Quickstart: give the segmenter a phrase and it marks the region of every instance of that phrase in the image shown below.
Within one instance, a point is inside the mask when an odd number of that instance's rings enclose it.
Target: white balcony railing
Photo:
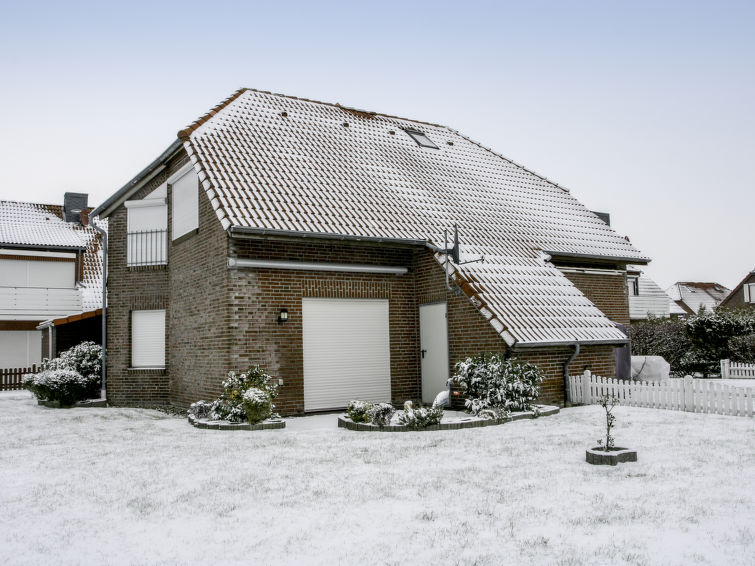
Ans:
[[[128,232],[127,237],[127,266],[138,266],[161,265],[167,264],[167,230],[150,230],[148,231],[138,231]]]
[[[17,287],[0,287],[0,319],[11,320],[40,320],[77,313],[82,311],[81,295],[79,290],[74,288],[39,288]]]

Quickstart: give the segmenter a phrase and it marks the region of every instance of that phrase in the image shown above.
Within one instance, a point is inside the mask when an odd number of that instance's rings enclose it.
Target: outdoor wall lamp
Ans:
[[[279,314],[277,321],[280,324],[284,323],[288,321],[288,310],[284,308],[280,309]]]

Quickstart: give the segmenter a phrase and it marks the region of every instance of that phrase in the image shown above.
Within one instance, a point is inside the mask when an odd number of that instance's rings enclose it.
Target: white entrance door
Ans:
[[[306,411],[344,408],[352,398],[374,402],[391,402],[390,365],[389,306],[388,300],[357,299],[333,299],[303,298],[302,302],[303,332],[304,404]]]
[[[447,323],[447,304],[445,302],[420,305],[420,337],[422,388],[422,397],[423,403],[432,403],[438,393],[447,389],[447,381],[449,377],[449,365]]]

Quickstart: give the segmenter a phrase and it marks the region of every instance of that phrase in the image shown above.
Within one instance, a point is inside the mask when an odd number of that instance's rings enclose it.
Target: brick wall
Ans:
[[[571,271],[565,271],[564,275],[592,302],[611,320],[629,326],[630,322],[629,313],[628,295],[626,283],[626,274],[596,273],[592,272],[582,273]]]
[[[170,370],[170,403],[185,407],[198,400],[213,400],[219,395],[222,381],[230,369],[240,369],[229,363],[229,352],[232,336],[229,317],[231,299],[228,293],[229,270],[227,269],[228,239],[203,189],[199,188],[199,226],[196,233],[181,237],[169,245],[169,274],[168,289],[171,298],[168,325],[170,332],[168,359]],[[172,209],[168,207],[168,225],[172,226]],[[169,186],[169,203],[172,196]]]
[[[541,387],[540,403],[561,405],[565,402],[564,393],[565,384],[563,375],[564,363],[570,358],[574,351],[572,347],[550,347],[552,348],[525,349],[517,350],[513,355],[518,359],[537,365],[545,374],[545,379]],[[580,354],[570,363],[569,370],[570,375],[580,374],[586,369],[590,369],[594,374],[611,378],[615,376],[614,351],[613,346],[585,346],[580,348]]]
[[[254,364],[260,364],[272,375],[285,380],[276,404],[281,414],[296,414],[304,411],[302,324],[302,297],[355,298],[387,299],[389,303],[391,387],[393,402],[398,403],[410,398],[415,399],[419,397],[419,383],[417,377],[418,352],[417,317],[413,274],[395,275],[265,269],[230,269],[230,324],[233,340],[230,355],[230,367],[240,370]],[[411,267],[414,251],[407,247],[324,241],[291,242],[254,240],[237,240],[232,243],[232,255],[243,258],[384,265]],[[277,318],[281,307],[288,309],[289,321],[279,325]]]
[[[107,293],[108,297],[107,320],[107,396],[110,404],[126,406],[152,406],[169,404],[169,362],[164,370],[131,369],[131,310],[168,309],[169,304],[168,287],[168,268],[164,266],[126,267],[127,238],[127,209],[122,204],[109,216]],[[157,176],[129,199],[134,200],[143,198],[163,183],[180,165],[180,159],[170,164],[167,170]],[[170,338],[170,330],[166,327],[166,349]]]

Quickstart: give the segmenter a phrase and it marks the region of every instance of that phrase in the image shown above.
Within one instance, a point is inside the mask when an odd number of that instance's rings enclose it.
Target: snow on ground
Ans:
[[[639,462],[612,467],[593,467],[584,462],[584,452],[602,433],[603,410],[596,406],[565,409],[559,415],[486,428],[419,433],[360,433],[336,428],[336,414],[289,420],[287,431],[200,431],[181,419],[151,410],[94,408],[61,410],[42,408],[26,393],[0,393],[0,563],[5,564],[477,564],[545,564],[549,565],[614,564],[752,564],[755,545],[755,419],[617,407],[617,444],[639,449]]]

